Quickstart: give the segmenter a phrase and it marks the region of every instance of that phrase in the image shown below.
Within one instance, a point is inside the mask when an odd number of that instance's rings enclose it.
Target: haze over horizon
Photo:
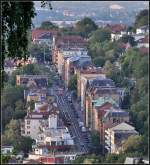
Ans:
[[[35,1],[35,7],[37,14],[37,15],[33,20],[33,24],[34,22],[35,26],[39,26],[42,22],[47,20],[52,21],[73,21],[80,20],[84,17],[86,16],[91,18],[95,21],[96,20],[109,21],[113,23],[122,23],[130,25],[134,22],[135,18],[135,16],[141,11],[139,10],[148,9],[148,1],[94,1],[94,3],[91,1],[54,1],[50,2],[52,3],[53,10],[50,10],[48,6],[44,7],[46,8],[41,8],[41,2],[39,1]]]

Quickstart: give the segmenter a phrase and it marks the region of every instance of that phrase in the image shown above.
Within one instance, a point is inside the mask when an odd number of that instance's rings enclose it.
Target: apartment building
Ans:
[[[106,130],[105,131],[105,147],[107,151],[107,152],[112,153],[114,153],[119,154],[122,149],[122,145],[123,141],[128,139],[128,137],[138,135],[138,133],[133,126],[130,125],[124,122],[121,123],[113,127],[109,128]]]
[[[65,69],[64,75],[64,79],[66,87],[68,87],[68,84],[70,79],[72,75],[77,74],[77,69],[84,68],[89,67],[87,66],[92,66],[92,64],[91,57],[87,55],[77,55],[79,56],[71,57],[67,58],[64,63],[64,71]]]
[[[93,78],[94,76],[93,77],[89,77],[87,78],[83,77],[83,79],[81,76],[81,106],[84,110],[85,109],[86,103],[86,93],[88,92],[88,88],[90,90],[92,90],[92,88],[97,87],[106,88],[115,87],[114,82],[110,79],[104,78],[106,77],[101,77]]]
[[[67,53],[70,54],[72,53],[68,51],[70,50],[70,51],[73,50],[81,50],[79,51],[88,49],[86,47],[87,43],[83,38],[79,36],[70,35],[68,36],[56,37],[54,38],[55,42],[54,40],[55,45],[52,53],[52,60],[54,65],[55,63],[57,70],[58,68],[57,69],[58,65],[58,61],[62,60],[61,59],[61,56],[59,59],[60,54],[62,54],[62,50],[67,51],[69,52]],[[75,53],[74,51],[73,55]]]
[[[65,68],[65,60],[70,57],[85,56],[87,55],[87,50],[83,49],[81,49],[77,48],[77,49],[64,50],[60,50],[58,53],[58,61],[57,66],[58,72],[62,77],[63,78],[64,78]]]
[[[77,72],[77,92],[78,98],[84,97],[85,93],[85,88],[88,80],[95,78],[101,77],[102,78],[106,78],[105,72],[104,69],[100,68],[102,67],[97,67],[91,66],[90,67],[78,69],[76,72]],[[82,106],[83,108],[83,103]],[[83,101],[83,98],[82,99]]]
[[[53,45],[53,37],[57,36],[57,33],[59,33],[55,30],[51,30],[37,29],[33,29],[32,32],[32,40],[34,44],[45,44],[49,46],[51,49]]]
[[[54,107],[54,106],[48,111],[43,111],[37,112],[39,111],[35,110],[32,112],[28,112],[28,113],[24,120],[21,124],[21,132],[22,136],[28,136],[32,138],[32,139],[36,139],[43,126],[51,128],[56,128],[58,119],[58,117],[57,117],[59,113],[57,107]],[[36,106],[35,108],[37,108]]]
[[[45,75],[16,75],[16,85],[21,86],[19,85],[25,86],[29,88],[46,88],[48,85],[48,77]]]
[[[32,138],[32,139],[36,139],[37,136],[41,128],[41,122],[43,122],[47,123],[48,121],[48,112],[44,113],[33,112],[29,113],[28,113],[24,120],[21,124],[21,135],[24,136],[28,136]]]
[[[105,85],[107,84],[103,84],[106,86],[100,86],[100,85],[96,87],[95,85],[95,87],[87,88],[85,98],[85,105],[84,118],[85,126],[88,127],[89,127],[89,123],[91,120],[90,118],[93,111],[94,106],[96,102],[102,101],[103,97],[104,98],[106,99],[103,101],[107,101],[107,98],[110,98],[114,100],[115,104],[120,105],[121,101],[124,96],[124,92],[120,89],[115,87],[116,86],[111,86],[109,87]],[[107,82],[107,80],[103,81],[106,82]]]

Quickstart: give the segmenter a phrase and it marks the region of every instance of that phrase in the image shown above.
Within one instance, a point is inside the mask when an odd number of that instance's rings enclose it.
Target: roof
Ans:
[[[57,39],[56,42],[57,47],[61,48],[61,47],[65,48],[66,47],[70,48],[75,47],[86,47],[87,41],[84,40],[81,36],[73,35],[65,35],[67,36],[63,36]]]
[[[18,76],[21,78],[31,78],[36,79],[34,78],[39,79],[44,78],[48,79],[48,76],[46,75],[27,75],[23,74],[25,75],[15,75]]]
[[[48,119],[49,113],[50,112],[45,111],[41,111],[39,112],[36,111],[32,112],[28,112],[27,116],[24,118],[29,119],[39,119],[37,120],[42,119]]]
[[[108,111],[107,112],[104,117],[104,118],[111,117],[129,117],[129,113],[125,111],[118,109],[110,109],[112,110]]]
[[[98,78],[95,78],[88,80],[88,84],[90,88],[91,87],[96,86],[94,87],[99,86],[97,87],[102,86],[111,87],[115,87],[115,84],[113,80],[112,79],[106,78],[96,77]]]
[[[94,103],[94,106],[101,106],[106,103],[111,103],[112,105],[117,103],[110,97],[100,97],[96,100],[91,101]]]
[[[16,66],[15,61],[12,59],[5,59],[4,62],[4,66],[7,67],[12,67]]]
[[[43,87],[47,87],[48,83],[48,77],[44,75],[40,76],[42,75],[19,75],[20,77],[21,82],[20,80],[22,86],[23,85],[27,85],[28,87],[32,86]],[[29,83],[30,82],[32,83]]]
[[[56,35],[57,33],[57,31],[55,30],[49,30],[37,29],[33,29],[32,32],[32,40],[37,39],[43,35],[48,34],[50,34],[53,35],[51,34]]]
[[[143,25],[145,26],[142,26],[136,29],[140,29],[145,30],[149,29],[149,26],[147,25]]]
[[[3,145],[2,148],[13,148],[13,146],[11,145]]]
[[[38,37],[38,39],[48,39],[52,38],[52,34],[49,32],[47,32],[43,34]]]
[[[100,67],[90,66],[88,67],[87,68],[80,71],[82,74],[104,74],[104,69]]]
[[[122,31],[126,30],[126,26],[122,24],[116,24],[114,25],[107,25],[106,28],[110,30],[110,31],[114,33],[118,33]]]
[[[22,164],[42,164],[40,161],[32,159],[27,159],[29,160],[24,160],[24,163]]]
[[[132,126],[124,122],[122,123],[121,123],[114,127],[110,128],[112,131],[135,131],[135,128]]]

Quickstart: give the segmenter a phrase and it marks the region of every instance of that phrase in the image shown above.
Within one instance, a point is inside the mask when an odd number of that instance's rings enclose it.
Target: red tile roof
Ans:
[[[106,29],[108,29],[112,32],[116,33],[126,30],[126,26],[121,24],[117,24],[113,25],[108,25],[107,24]]]
[[[80,36],[72,35],[67,35],[69,36],[64,36],[57,39],[56,44],[58,45],[65,44],[63,43],[67,44],[68,42],[70,43],[74,43],[81,44],[79,43],[85,44],[88,42],[86,41]]]
[[[57,31],[55,30],[47,30],[39,29],[36,29],[32,30],[32,40],[37,39],[39,39],[37,38],[46,33],[51,33],[55,35],[57,34]]]

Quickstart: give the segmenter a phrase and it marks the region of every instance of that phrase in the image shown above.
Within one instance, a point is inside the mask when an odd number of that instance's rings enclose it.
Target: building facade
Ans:
[[[138,133],[135,129],[135,128],[128,124],[124,122],[123,122],[119,124],[114,127],[110,128],[109,127],[106,131],[105,129],[105,147],[107,151],[107,152],[112,153],[116,153],[116,154],[120,153],[121,150],[122,152],[122,142],[128,139],[128,137],[138,135]]]

